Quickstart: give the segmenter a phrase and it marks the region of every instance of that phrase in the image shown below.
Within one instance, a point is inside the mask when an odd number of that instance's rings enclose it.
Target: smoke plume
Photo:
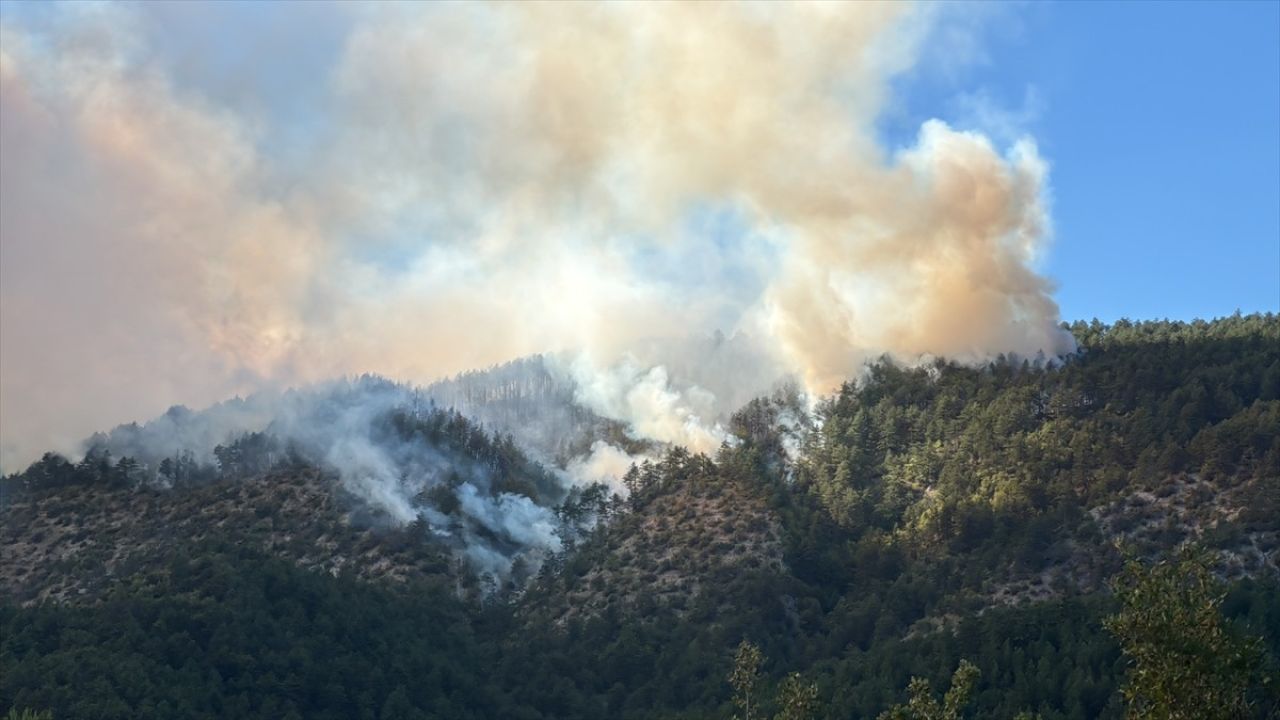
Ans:
[[[629,424],[636,435],[707,450],[722,441],[724,413],[788,376],[816,395],[857,374],[864,361],[887,353],[907,361],[932,353],[976,362],[1002,352],[1058,354],[1070,350],[1048,282],[1033,266],[1049,235],[1046,164],[1029,138],[1000,149],[982,135],[929,120],[909,147],[885,148],[876,129],[895,78],[914,69],[924,44],[959,11],[894,4],[525,4],[387,5],[299,11],[298,21],[339,28],[331,56],[300,77],[287,75],[288,55],[310,57],[305,33],[235,55],[233,37],[216,38],[206,66],[175,50],[171,33],[191,32],[190,12],[218,21],[218,5],[71,6],[0,14],[0,183],[0,462],[6,470],[116,422],[156,414],[172,403],[207,404],[236,392],[286,386],[367,371],[418,382],[539,352],[558,352],[584,406]]]

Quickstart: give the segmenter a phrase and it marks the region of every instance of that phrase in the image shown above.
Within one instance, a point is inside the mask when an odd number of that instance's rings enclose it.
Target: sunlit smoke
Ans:
[[[983,136],[930,120],[910,147],[886,148],[875,128],[895,77],[910,72],[945,11],[898,4],[414,4],[335,10],[346,29],[333,63],[314,77],[314,105],[293,114],[257,114],[213,91],[182,83],[173,59],[152,47],[159,10],[136,6],[58,6],[41,22],[6,15],[0,34],[0,298],[0,463],[6,470],[119,421],[156,414],[171,403],[205,404],[234,393],[368,371],[418,381],[539,352],[558,352],[584,406],[628,424],[637,436],[713,450],[724,439],[723,420],[738,404],[791,375],[816,395],[857,374],[864,361],[887,353],[908,361],[928,353],[977,362],[1002,352],[1059,354],[1072,348],[1036,259],[1048,238],[1047,165],[1028,138],[1002,150]],[[278,72],[279,57],[262,56],[260,73]]]

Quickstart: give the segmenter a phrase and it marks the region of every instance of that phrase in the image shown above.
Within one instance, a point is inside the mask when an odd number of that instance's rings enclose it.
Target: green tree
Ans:
[[[816,716],[818,712],[817,684],[810,682],[805,682],[799,673],[793,672],[785,678],[779,687],[777,698],[778,711],[774,720],[810,720]]]
[[[1129,662],[1129,672],[1122,690],[1127,706],[1127,716],[1136,720],[1225,720],[1250,717],[1253,708],[1249,696],[1251,683],[1260,677],[1263,652],[1260,640],[1243,637],[1225,622],[1219,609],[1227,592],[1210,570],[1208,556],[1202,551],[1186,547],[1174,558],[1148,566],[1130,559],[1112,584],[1122,608],[1104,621],[1108,630],[1117,637]]]
[[[937,701],[927,680],[919,677],[912,678],[908,687],[909,699],[906,705],[897,705],[879,716],[880,720],[959,720],[963,707],[967,704],[980,672],[976,666],[967,660],[962,660],[952,677],[951,684],[941,703]]]
[[[754,697],[760,674],[760,667],[764,659],[759,647],[744,638],[739,645],[736,652],[733,669],[730,675],[729,681],[734,690],[733,702],[742,712],[741,720],[753,720],[755,707]]]
[[[414,707],[408,696],[404,686],[400,685],[387,697],[383,704],[379,720],[416,720],[423,716]]]
[[[11,708],[4,717],[4,720],[53,720],[53,715],[48,711],[37,711],[26,709],[20,711],[16,708]]]

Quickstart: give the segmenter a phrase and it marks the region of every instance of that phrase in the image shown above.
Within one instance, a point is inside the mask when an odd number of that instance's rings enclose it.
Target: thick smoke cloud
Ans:
[[[941,9],[877,3],[793,5],[699,3],[683,5],[390,5],[333,10],[345,31],[330,66],[318,68],[301,105],[264,113],[194,82],[153,40],[176,7],[56,7],[38,22],[9,13],[0,32],[0,282],[0,463],[7,469],[120,420],[153,415],[172,403],[204,404],[235,392],[368,371],[420,381],[537,352],[562,351],[582,404],[631,424],[637,434],[705,449],[723,438],[717,423],[744,398],[789,375],[817,394],[856,374],[864,361],[888,352],[907,361],[928,353],[978,361],[1000,352],[1057,354],[1071,349],[1046,282],[1033,265],[1048,236],[1046,166],[1029,139],[1002,151],[981,135],[930,121],[910,148],[884,148],[875,129],[894,77],[912,70],[925,43],[951,21]],[[283,58],[262,54],[255,72],[275,73]],[[720,329],[728,341],[697,342]]]

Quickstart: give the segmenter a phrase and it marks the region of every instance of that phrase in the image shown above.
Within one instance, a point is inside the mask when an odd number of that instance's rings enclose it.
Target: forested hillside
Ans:
[[[93,445],[77,464],[50,452],[20,474],[0,480],[0,536],[5,552],[0,567],[0,599],[24,603],[82,597],[94,601],[136,571],[159,562],[175,541],[230,541],[333,574],[345,569],[362,578],[405,578],[442,574],[470,594],[489,595],[500,583],[524,583],[533,561],[561,542],[554,533],[574,537],[578,526],[559,522],[550,508],[565,495],[558,481],[504,436],[492,436],[458,413],[437,408],[387,407],[367,415],[362,394],[360,433],[340,437],[320,431],[332,444],[306,443],[268,431],[247,433],[212,449],[213,462],[202,462],[189,450],[145,463],[128,454],[114,459],[108,445]],[[143,450],[155,444],[143,441],[135,445]]]
[[[596,485],[555,498],[546,472],[508,441],[487,435],[449,411],[389,416],[394,437],[425,437],[451,464],[480,462],[487,470],[491,497],[520,496],[555,508],[557,542],[543,545],[539,570],[514,568],[503,587],[476,585],[473,567],[449,561],[449,542],[404,530],[380,531],[322,489],[323,465],[281,450],[272,462],[204,478],[171,502],[130,480],[132,469],[99,455],[74,466],[51,456],[5,481],[0,644],[0,706],[51,710],[57,718],[729,718],[752,697],[750,717],[872,718],[907,700],[926,678],[939,697],[953,677],[973,682],[962,717],[1117,718],[1153,696],[1120,692],[1139,643],[1178,632],[1151,626],[1131,597],[1182,598],[1175,591],[1143,594],[1131,588],[1182,587],[1181,575],[1152,571],[1166,586],[1146,585],[1140,569],[1168,561],[1183,544],[1202,549],[1205,595],[1187,594],[1203,627],[1222,621],[1221,643],[1174,650],[1196,659],[1259,637],[1255,659],[1232,666],[1244,717],[1275,717],[1280,629],[1280,318],[1267,314],[1191,323],[1074,323],[1079,352],[1061,360],[1002,358],[982,368],[937,361],[915,367],[879,361],[797,423],[798,399],[784,394],[750,402],[731,421],[735,439],[711,458],[675,448],[627,473],[625,500]],[[111,548],[112,581],[76,584],[91,572],[68,559],[86,547]],[[457,514],[457,480],[427,484],[413,507]],[[487,547],[512,549],[516,540],[474,521]],[[759,673],[742,671],[742,641],[760,651]],[[147,547],[144,560],[130,564],[122,548]]]

